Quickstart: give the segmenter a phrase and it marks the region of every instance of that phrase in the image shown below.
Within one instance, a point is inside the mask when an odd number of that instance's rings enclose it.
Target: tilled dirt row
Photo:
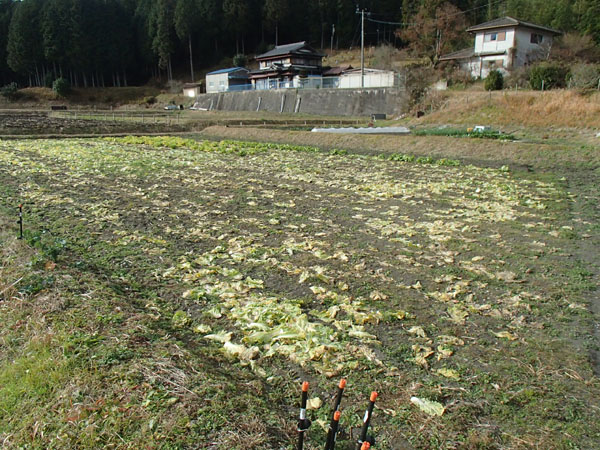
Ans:
[[[37,135],[59,135],[92,134],[137,133],[142,132],[147,133],[184,131],[185,127],[177,125],[159,124],[145,124],[129,122],[107,121],[98,121],[50,117],[48,113],[44,112],[0,111],[0,135],[12,136]]]

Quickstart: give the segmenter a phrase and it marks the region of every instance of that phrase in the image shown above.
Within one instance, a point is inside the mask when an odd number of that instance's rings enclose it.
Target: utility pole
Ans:
[[[364,72],[365,74],[364,67],[364,16],[365,12],[363,8],[361,11],[361,88],[364,88]]]
[[[364,31],[365,15],[365,11],[364,9],[360,10],[359,9],[357,4],[356,14],[361,14],[361,88],[364,88],[364,77],[365,73],[364,62]]]

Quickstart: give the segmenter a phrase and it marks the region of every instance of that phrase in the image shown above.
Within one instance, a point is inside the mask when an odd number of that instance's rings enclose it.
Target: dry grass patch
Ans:
[[[583,92],[572,90],[556,90],[543,92],[531,91],[521,92],[506,90],[492,93],[471,91],[457,92],[448,92],[443,94],[447,99],[442,108],[422,118],[418,123],[437,123],[482,124],[531,126],[535,127],[546,126],[559,127],[600,128],[600,92]]]

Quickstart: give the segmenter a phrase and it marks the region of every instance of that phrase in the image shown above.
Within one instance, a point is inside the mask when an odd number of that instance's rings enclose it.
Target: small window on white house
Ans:
[[[209,86],[212,87],[214,86],[214,82],[210,81],[212,82],[209,82]]]
[[[485,34],[484,39],[485,42],[501,41],[505,41],[506,39],[506,32],[496,32],[494,33],[489,33]]]
[[[541,44],[543,41],[543,35],[535,33],[532,33],[531,36],[530,42],[534,44]]]

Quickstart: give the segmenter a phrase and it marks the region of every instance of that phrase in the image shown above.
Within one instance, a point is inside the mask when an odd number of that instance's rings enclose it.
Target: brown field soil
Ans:
[[[337,126],[344,124],[348,126],[365,125],[366,121],[359,119],[283,115],[272,113],[263,113],[258,115],[248,112],[211,112],[191,111],[135,110],[121,109],[112,111],[104,110],[32,111],[28,110],[0,110],[0,136],[42,136],[49,137],[72,136],[90,136],[138,134],[173,134],[199,131],[208,126],[220,125],[243,126],[261,126],[266,129],[296,127],[332,125]]]
[[[201,136],[265,140],[276,144],[155,138],[30,140],[0,141],[0,396],[0,440],[6,447],[294,449],[300,381],[310,380],[313,406],[309,413],[313,423],[305,449],[323,448],[331,398],[340,377],[348,378],[338,449],[353,449],[370,390],[379,391],[372,430],[381,449],[448,449],[593,448],[600,439],[600,384],[593,356],[599,345],[594,335],[600,227],[597,154],[590,149],[563,148],[558,136],[549,144],[522,144],[458,138],[333,136],[252,128],[210,127]],[[15,205],[25,202],[25,240],[16,240]],[[393,153],[437,157],[407,162],[388,160]]]
[[[66,98],[61,98],[49,88],[41,87],[33,87],[20,89],[18,98],[12,101],[8,101],[0,96],[0,106],[4,108],[17,108],[46,107],[53,104],[74,106],[91,105],[104,106],[109,105],[146,104],[146,100],[153,97],[157,100],[162,95],[162,99],[168,102],[172,99],[177,99],[175,95],[161,94],[161,90],[156,88],[144,86],[140,87],[104,88],[73,88]]]

